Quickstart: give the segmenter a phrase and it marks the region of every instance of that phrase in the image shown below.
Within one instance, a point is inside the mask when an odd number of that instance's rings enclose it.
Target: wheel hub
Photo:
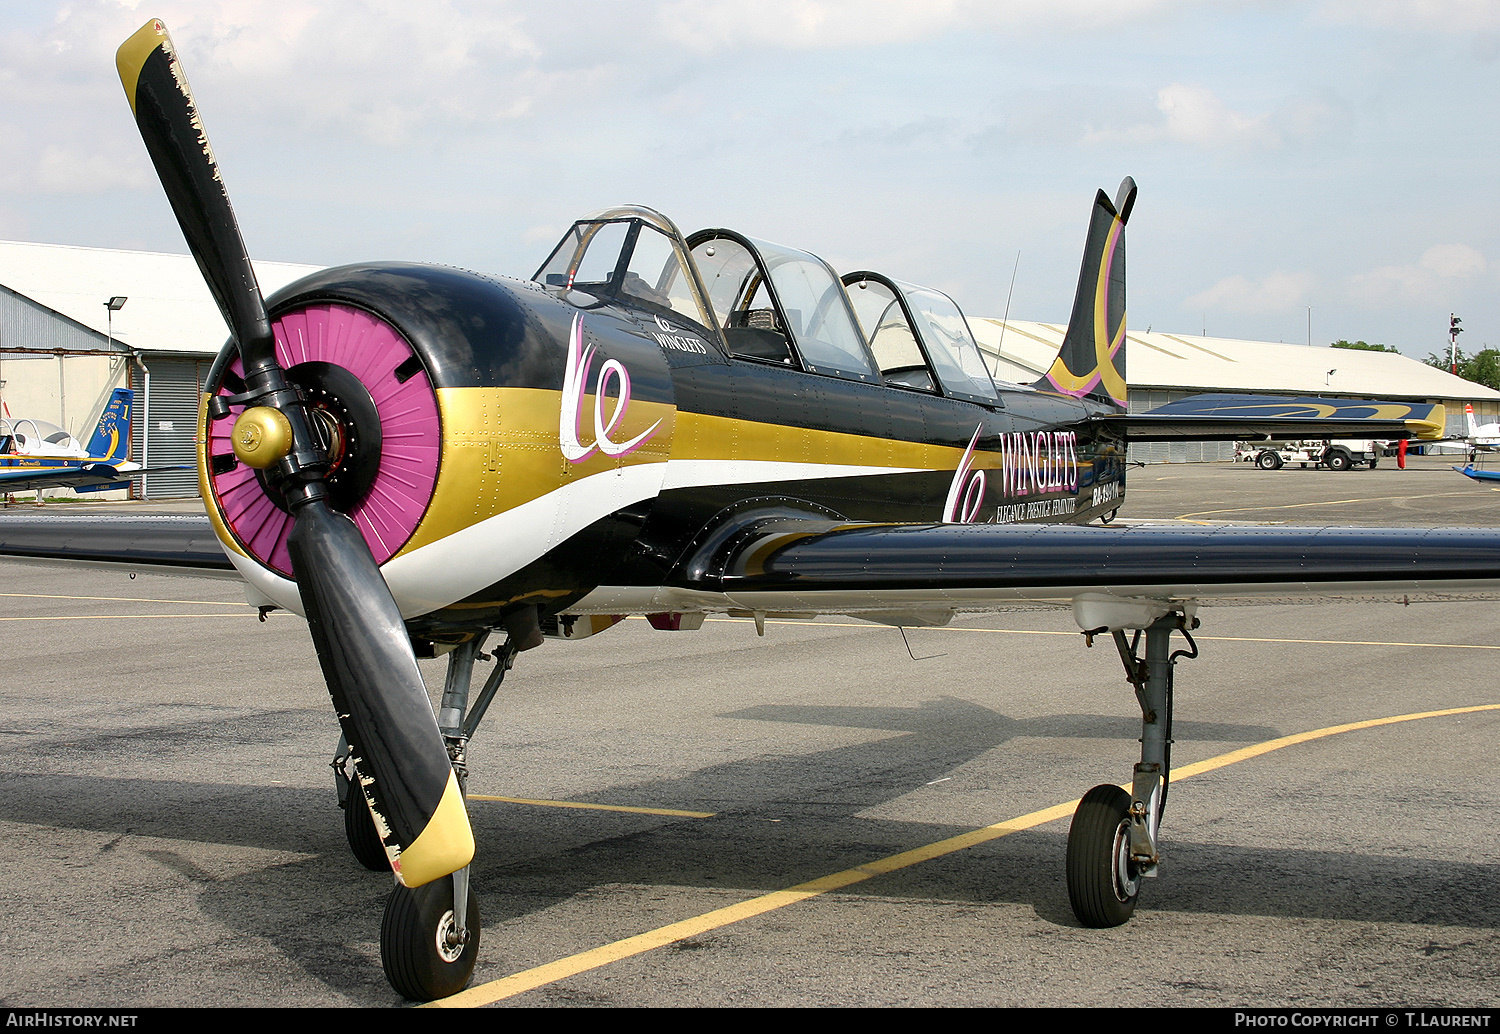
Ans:
[[[457,962],[462,956],[468,940],[467,936],[459,934],[453,910],[449,909],[444,914],[437,926],[435,942],[439,957],[449,964]]]
[[[1130,821],[1128,818],[1119,824],[1115,832],[1113,854],[1114,863],[1112,869],[1114,893],[1119,901],[1127,902],[1136,897],[1140,888],[1140,876],[1135,871],[1130,855]]]

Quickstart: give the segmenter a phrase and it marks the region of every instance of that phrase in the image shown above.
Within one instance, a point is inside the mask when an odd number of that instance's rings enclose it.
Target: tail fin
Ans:
[[[91,458],[115,461],[124,460],[128,451],[131,413],[135,394],[131,389],[118,388],[113,391],[110,400],[102,413],[95,431],[87,446],[88,453]]]
[[[1034,385],[1039,389],[1109,402],[1122,409],[1126,409],[1125,314],[1125,253],[1124,230],[1138,191],[1132,178],[1124,178],[1113,204],[1101,189],[1095,199],[1073,310],[1060,352],[1049,371]]]
[[[1479,436],[1479,432],[1473,409],[1472,404],[1466,404],[1465,408],[1465,412],[1467,428],[1467,435],[1472,438]]]

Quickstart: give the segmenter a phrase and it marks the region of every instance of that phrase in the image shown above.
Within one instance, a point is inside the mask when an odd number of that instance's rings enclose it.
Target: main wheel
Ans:
[[[1267,470],[1278,470],[1282,465],[1282,461],[1280,457],[1277,453],[1270,451],[1263,451],[1257,457],[1256,464],[1260,469]]]
[[[1329,469],[1335,471],[1346,471],[1352,467],[1352,459],[1349,453],[1341,449],[1330,450],[1326,458],[1326,464]]]
[[[354,857],[364,867],[372,871],[388,871],[390,866],[384,847],[377,833],[371,813],[363,795],[357,786],[351,788],[344,805],[344,823],[347,842]]]
[[[458,944],[454,939],[453,880],[451,874],[414,889],[396,885],[387,902],[381,929],[381,950],[383,969],[392,987],[406,998],[417,1001],[428,1001],[450,996],[466,988],[475,967],[480,936],[480,916],[475,894],[469,893],[467,912],[467,941]]]
[[[1115,784],[1103,784],[1092,789],[1082,798],[1073,818],[1068,840],[1066,870],[1071,907],[1079,921],[1088,927],[1103,928],[1118,926],[1129,920],[1135,907],[1141,883],[1129,853],[1130,795]]]

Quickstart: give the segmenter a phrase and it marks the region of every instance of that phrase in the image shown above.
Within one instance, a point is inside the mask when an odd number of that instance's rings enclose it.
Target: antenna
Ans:
[[[998,376],[998,370],[1000,359],[1000,354],[1003,348],[1003,341],[1008,321],[1008,316],[1021,254],[1019,248],[1013,269],[1013,273],[1002,323],[1000,338],[996,350],[995,369],[991,371],[993,376]]]

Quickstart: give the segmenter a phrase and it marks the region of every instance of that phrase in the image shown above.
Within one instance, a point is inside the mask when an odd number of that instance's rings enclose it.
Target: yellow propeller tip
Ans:
[[[116,61],[118,72],[133,112],[136,108],[136,87],[142,68],[152,53],[160,47],[170,59],[173,51],[171,40],[164,23],[158,19],[150,19],[117,49]]]

